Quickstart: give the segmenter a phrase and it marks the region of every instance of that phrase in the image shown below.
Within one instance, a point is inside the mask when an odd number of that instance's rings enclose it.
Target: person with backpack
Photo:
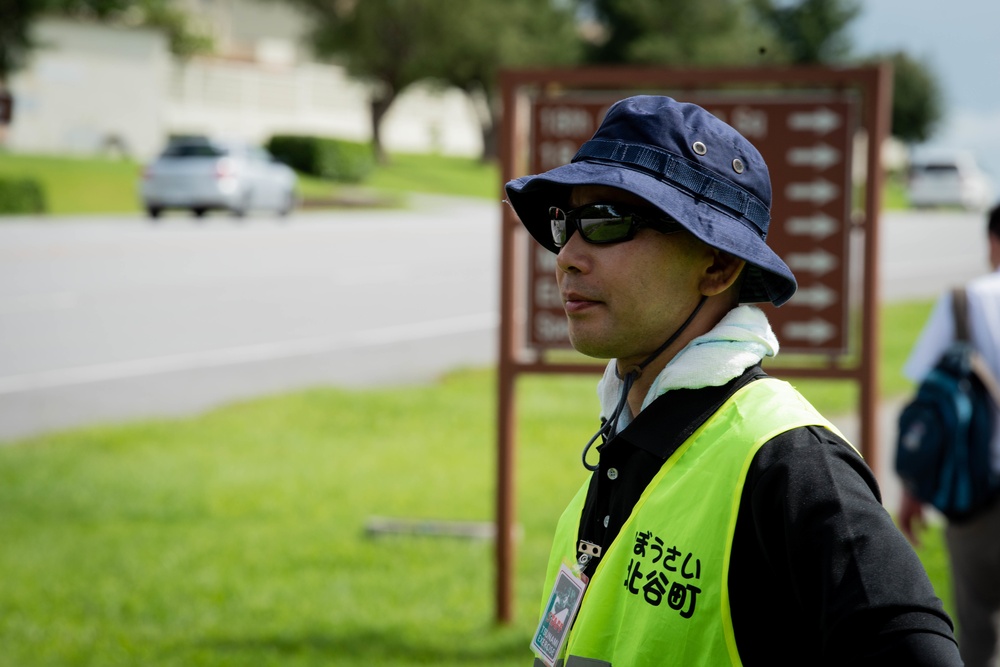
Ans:
[[[973,512],[961,517],[946,518],[945,538],[949,554],[958,629],[959,648],[966,667],[982,667],[1000,665],[1000,500],[1000,494],[993,493]],[[994,272],[973,280],[965,286],[967,324],[969,342],[994,378],[1000,378],[1000,204],[988,213],[987,238],[990,264]],[[954,292],[948,291],[939,298],[904,367],[904,375],[916,382],[923,382],[939,364],[956,339],[956,322],[953,312]],[[913,489],[904,483],[898,520],[901,529],[914,545],[919,543],[919,531],[924,523],[924,504],[930,500],[920,500]],[[992,433],[986,433],[987,443],[971,443],[988,446],[988,452],[979,465],[991,467],[983,476],[1000,476],[1000,408],[990,399]],[[905,439],[901,432],[901,446]]]
[[[546,471],[549,476],[579,475],[582,485],[556,525],[537,628],[530,639],[537,665],[572,667],[682,665],[689,667],[809,665],[946,667],[961,664],[950,621],[917,556],[880,502],[877,480],[856,449],[788,383],[767,375],[760,363],[778,352],[778,341],[758,303],[784,304],[797,290],[793,273],[767,243],[772,187],[764,158],[744,136],[702,107],[659,95],[638,95],[613,103],[596,132],[568,164],[506,183],[506,198],[528,233],[555,257],[555,271],[572,344],[583,355],[610,360],[597,387],[601,421],[564,469]]]

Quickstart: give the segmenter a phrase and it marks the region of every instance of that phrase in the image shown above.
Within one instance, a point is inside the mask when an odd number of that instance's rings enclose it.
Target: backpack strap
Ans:
[[[964,287],[961,287],[952,289],[952,310],[956,339],[960,341],[969,342],[970,340],[968,320],[968,300],[966,291]]]
[[[994,405],[1000,407],[1000,385],[989,369],[986,363],[978,353],[974,352],[970,359],[970,365],[973,371],[979,378],[990,395],[993,401]]]
[[[956,339],[971,344],[968,315],[968,300],[966,291],[964,287],[952,289],[952,306]],[[970,362],[973,372],[977,375],[992,398],[995,406],[1000,406],[1000,385],[979,353],[973,348],[970,357]]]

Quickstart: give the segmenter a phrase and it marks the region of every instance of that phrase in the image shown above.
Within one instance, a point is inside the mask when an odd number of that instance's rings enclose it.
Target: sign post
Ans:
[[[8,126],[12,123],[14,102],[12,95],[3,85],[0,81],[0,146],[5,144]]]
[[[570,161],[582,143],[592,137],[610,104],[628,95],[652,91],[699,104],[737,129],[758,148],[769,167],[773,193],[768,243],[796,274],[800,289],[781,309],[763,306],[791,364],[769,367],[769,373],[782,377],[812,377],[854,381],[859,385],[860,449],[873,471],[878,469],[874,438],[877,403],[877,281],[878,223],[882,183],[879,151],[889,129],[891,73],[887,65],[853,69],[812,68],[688,70],[608,68],[509,71],[500,75],[504,107],[501,155],[503,183],[524,173],[539,173]],[[501,624],[513,619],[512,600],[515,432],[514,394],[517,375],[524,373],[599,373],[605,366],[561,361],[549,352],[569,347],[567,323],[555,279],[555,256],[530,241],[510,207],[504,206],[502,222],[501,317],[498,392],[497,576],[496,615]],[[866,148],[861,160],[853,154],[856,144]]]
[[[12,122],[13,114],[13,98],[12,94],[0,85],[0,126],[8,125]]]

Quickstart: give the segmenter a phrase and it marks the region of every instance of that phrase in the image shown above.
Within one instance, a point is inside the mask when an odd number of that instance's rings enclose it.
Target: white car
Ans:
[[[908,194],[911,205],[918,208],[952,206],[957,206],[968,210],[983,211],[990,207],[995,201],[994,185],[991,178],[979,168],[971,153],[956,152],[912,160],[909,171]]]
[[[158,218],[165,209],[187,209],[200,218],[209,210],[225,210],[241,217],[251,210],[263,209],[286,215],[295,207],[297,176],[291,168],[277,161],[263,148],[244,143],[220,141],[199,137],[171,140],[161,154],[145,168],[140,188],[142,203],[150,218]]]

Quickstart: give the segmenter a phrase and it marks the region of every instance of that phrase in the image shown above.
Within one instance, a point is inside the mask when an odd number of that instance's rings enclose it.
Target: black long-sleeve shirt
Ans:
[[[961,665],[951,623],[916,555],[883,507],[875,477],[857,452],[835,433],[818,426],[790,430],[765,443],[754,457],[742,493],[735,530],[728,584],[736,644],[744,665],[847,665],[854,667],[896,665]],[[578,536],[607,548],[615,538],[644,489],[675,450],[740,387],[765,375],[758,365],[724,386],[670,391],[656,399],[616,436],[600,447],[599,469],[592,475]],[[587,567],[593,574],[596,562]]]

